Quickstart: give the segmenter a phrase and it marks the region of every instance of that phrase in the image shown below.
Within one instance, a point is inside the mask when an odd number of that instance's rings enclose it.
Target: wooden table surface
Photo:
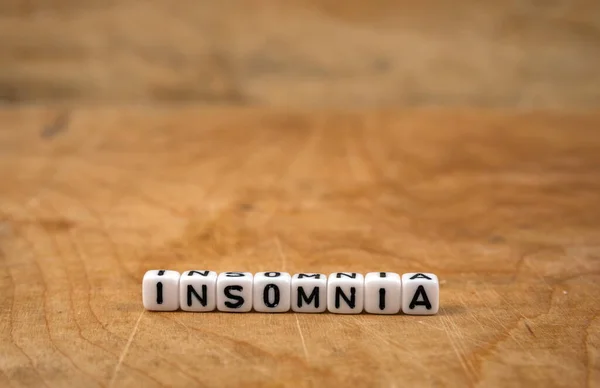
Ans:
[[[514,113],[467,110],[413,110],[345,112],[183,107],[114,108],[6,107],[0,110],[0,386],[94,387],[99,386],[493,386],[600,386],[600,114],[588,113]],[[146,270],[158,268],[263,271],[431,271],[441,279],[441,311],[436,317],[316,314],[151,313],[141,309],[141,278]]]

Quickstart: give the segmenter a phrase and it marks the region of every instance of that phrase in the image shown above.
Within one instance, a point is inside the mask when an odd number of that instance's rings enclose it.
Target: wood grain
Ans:
[[[527,386],[564,387],[600,386],[600,115],[591,113],[509,113],[471,110],[455,111],[425,110],[315,112],[158,106],[142,108],[69,108],[15,107],[0,110],[0,373],[1,386],[350,386]],[[358,315],[149,313],[141,308],[141,276],[151,268],[263,271],[432,271],[441,278],[441,313],[431,317]]]
[[[0,102],[15,103],[68,101],[73,102],[196,102],[215,104],[308,107],[451,106],[575,108],[600,106],[600,2],[594,0],[514,1],[442,0],[413,1],[407,0],[292,0],[214,1],[178,0],[176,6],[169,0],[132,1],[128,0],[3,0],[0,5]]]

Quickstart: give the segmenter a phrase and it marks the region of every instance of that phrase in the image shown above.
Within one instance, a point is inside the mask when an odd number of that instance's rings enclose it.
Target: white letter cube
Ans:
[[[255,274],[254,279],[253,298],[254,310],[258,312],[271,312],[273,313],[289,311],[290,307],[291,277],[289,273],[283,272],[276,272],[260,272]]]
[[[217,278],[217,310],[227,312],[248,312],[252,310],[253,282],[253,277],[252,273],[246,272],[225,272],[219,274]]]
[[[405,314],[414,315],[432,315],[437,313],[439,308],[439,282],[436,275],[429,273],[406,273],[402,275],[402,310]]]
[[[320,313],[325,311],[327,307],[327,276],[323,274],[309,273],[301,273],[293,275],[291,286],[291,307],[294,312],[307,313]]]
[[[180,304],[181,309],[185,311],[202,312],[213,311],[216,307],[216,291],[217,273],[213,271],[201,270],[186,271],[181,275],[180,280],[179,292]]]
[[[180,275],[177,271],[167,270],[149,270],[144,275],[142,283],[142,293],[143,305],[147,310],[158,311],[176,311],[179,307],[179,287]]]
[[[362,313],[364,301],[364,275],[357,273],[336,272],[329,275],[327,287],[327,305],[328,309],[331,313],[346,314],[357,314]]]
[[[365,304],[364,308],[367,313],[378,314],[397,314],[401,309],[401,279],[399,274],[391,272],[371,272],[366,275],[365,280]]]

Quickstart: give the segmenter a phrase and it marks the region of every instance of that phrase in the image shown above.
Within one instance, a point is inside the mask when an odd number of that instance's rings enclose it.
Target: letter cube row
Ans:
[[[411,315],[428,315],[437,314],[439,307],[439,282],[436,275],[429,273],[406,273],[401,276],[392,272],[373,272],[365,275],[353,272],[338,272],[327,275],[316,273],[301,273],[293,275],[283,272],[260,272],[254,275],[248,272],[224,272],[219,274],[208,270],[196,270],[186,271],[182,274],[171,270],[150,270],[144,275],[142,289],[143,304],[146,309],[156,311],[174,311],[180,308],[185,311],[204,312],[217,310],[227,312],[249,312],[253,309],[258,312],[276,313],[290,311],[305,313],[320,313],[326,311],[339,314],[358,314],[364,311],[373,314],[396,314],[400,312]]]

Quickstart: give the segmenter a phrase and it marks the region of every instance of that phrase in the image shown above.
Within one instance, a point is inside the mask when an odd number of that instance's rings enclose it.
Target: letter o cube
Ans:
[[[290,311],[290,303],[291,279],[290,273],[282,272],[260,272],[255,274],[254,278],[253,299],[254,310],[258,312],[264,312],[277,313]]]

